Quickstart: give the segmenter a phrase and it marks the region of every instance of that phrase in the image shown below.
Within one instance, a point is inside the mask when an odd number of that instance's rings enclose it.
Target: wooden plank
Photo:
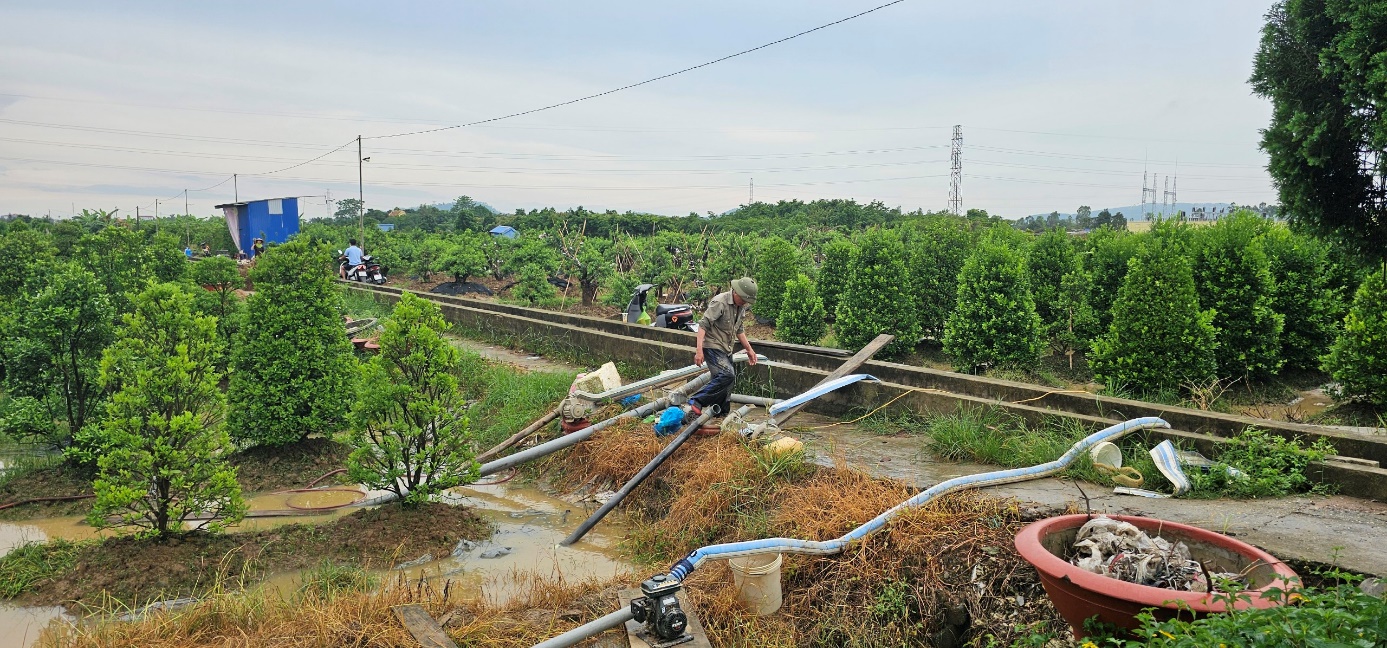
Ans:
[[[678,648],[712,648],[701,622],[691,608],[685,591],[681,589],[675,594],[682,610],[688,618],[688,626],[686,632],[693,637],[692,641],[680,644]],[[625,626],[630,648],[650,648],[650,644],[645,638],[645,630],[643,625],[633,620],[627,620]],[[644,596],[639,588],[629,588],[619,591],[619,601],[623,608],[629,608],[630,600]]]
[[[541,418],[494,447],[477,456],[476,461],[484,463],[529,435],[534,433],[559,416],[559,410],[556,408]]]
[[[393,612],[402,624],[419,643],[424,648],[457,648],[456,644],[452,641],[434,619],[419,604],[406,604],[392,607]]]
[[[890,334],[881,334],[864,347],[818,383],[816,387],[850,374],[856,370],[889,343],[894,340],[894,336]],[[781,425],[806,405],[802,404],[780,413],[775,418],[776,425]]]

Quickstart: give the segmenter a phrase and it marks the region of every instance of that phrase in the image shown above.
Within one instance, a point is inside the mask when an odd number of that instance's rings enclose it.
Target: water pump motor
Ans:
[[[666,648],[694,640],[693,636],[687,633],[688,621],[687,615],[682,611],[676,595],[681,587],[680,580],[664,574],[652,576],[641,584],[642,597],[633,599],[630,604],[632,614],[637,622],[643,624],[647,635],[646,639],[652,648]]]

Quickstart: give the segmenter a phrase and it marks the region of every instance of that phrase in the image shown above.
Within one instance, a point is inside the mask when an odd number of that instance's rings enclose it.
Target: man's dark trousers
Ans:
[[[704,348],[704,358],[712,376],[710,382],[700,391],[690,399],[703,409],[716,404],[722,414],[726,414],[730,405],[729,401],[736,378],[735,368],[731,358],[731,354],[717,349]]]

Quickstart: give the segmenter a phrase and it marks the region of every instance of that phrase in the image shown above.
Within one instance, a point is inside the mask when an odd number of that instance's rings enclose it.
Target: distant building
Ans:
[[[516,238],[518,234],[517,230],[509,226],[500,225],[493,228],[489,231],[492,236],[500,236],[508,238]]]
[[[215,206],[223,210],[231,237],[238,252],[252,254],[251,245],[255,238],[262,238],[268,243],[284,243],[293,235],[299,232],[300,214],[296,197],[285,197],[224,204]]]

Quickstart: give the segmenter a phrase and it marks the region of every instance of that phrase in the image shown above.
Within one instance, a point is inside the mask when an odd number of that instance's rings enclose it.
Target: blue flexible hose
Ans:
[[[680,580],[684,579],[706,560],[732,558],[772,552],[823,555],[839,553],[851,543],[881,529],[893,518],[905,510],[921,506],[939,496],[953,491],[992,486],[1047,477],[1061,471],[1099,442],[1116,440],[1135,430],[1154,428],[1170,428],[1169,423],[1157,417],[1143,417],[1114,425],[1097,432],[1077,442],[1061,457],[1053,461],[1035,466],[970,475],[947,480],[919,493],[839,538],[825,541],[814,541],[786,538],[775,538],[713,545],[697,549],[671,567],[669,575]]]

